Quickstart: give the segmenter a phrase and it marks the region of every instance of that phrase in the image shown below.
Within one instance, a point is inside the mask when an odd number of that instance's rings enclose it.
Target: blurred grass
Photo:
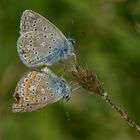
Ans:
[[[38,0],[40,1],[28,0],[21,1],[15,0],[1,0],[0,3],[0,140],[32,139],[43,140],[47,139],[52,140],[66,140],[78,140],[76,139],[91,140],[95,139],[102,140],[138,140],[139,138],[138,134],[133,130],[113,111],[95,95],[88,94],[85,90],[81,89],[72,94],[71,100],[63,106],[70,113],[70,120],[69,122],[62,106],[61,101],[42,109],[29,113],[12,113],[11,108],[13,101],[13,94],[17,83],[20,78],[27,69],[20,60],[16,48],[16,42],[19,35],[19,23],[22,12],[26,9],[31,9],[39,13],[54,23],[67,37],[70,31],[72,37],[76,38],[77,41],[75,49],[78,63],[85,65],[86,64],[92,70],[96,71],[105,84],[105,88],[108,92],[111,98],[124,108],[133,119],[140,125],[140,114],[139,110],[140,104],[140,46],[140,0],[90,0],[70,0]],[[73,20],[75,24],[71,24]],[[57,65],[54,69],[58,69]],[[73,79],[69,79],[70,82]]]

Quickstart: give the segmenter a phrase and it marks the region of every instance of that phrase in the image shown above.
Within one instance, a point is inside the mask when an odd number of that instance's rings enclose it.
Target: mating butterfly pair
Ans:
[[[73,52],[73,47],[75,43],[75,39],[67,39],[59,29],[45,18],[33,11],[29,10],[25,10],[21,18],[20,27],[20,36],[17,43],[17,49],[20,57],[24,64],[29,67],[46,66],[52,65],[54,63],[60,60],[63,60],[71,57],[75,57],[75,54]],[[45,68],[41,70],[31,70],[24,75],[19,82],[16,88],[16,90],[14,94],[14,97],[16,101],[17,102],[13,104],[13,112],[29,112],[39,108],[41,108],[49,104],[51,104],[57,101],[63,97],[67,100],[70,96],[70,93],[71,89],[69,85],[66,81],[66,80],[56,75],[46,67],[47,68]]]

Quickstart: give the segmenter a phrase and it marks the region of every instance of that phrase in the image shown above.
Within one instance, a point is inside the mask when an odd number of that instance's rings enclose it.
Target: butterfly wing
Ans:
[[[18,52],[20,57],[24,64],[28,66],[28,67],[32,67],[46,65],[50,65],[55,62],[61,59],[63,59],[64,51],[65,44],[68,44],[68,40],[66,38],[58,28],[43,17],[35,12],[30,10],[26,10],[23,14],[21,18],[20,29],[21,36],[20,37],[18,40],[17,45]]]
[[[29,32],[22,35],[21,36],[18,40],[17,47],[19,55],[24,64],[28,66],[28,67],[32,67],[46,65],[50,65],[56,61],[60,59],[61,55],[61,51],[63,48],[64,43],[63,43],[62,39],[58,36],[53,34],[53,35],[42,32],[36,31],[38,32]]]
[[[14,94],[14,98],[16,99],[16,103],[13,104],[13,112],[30,112],[37,109],[41,108],[49,104],[51,104],[59,100],[64,96],[58,92],[59,88],[62,88],[55,85],[56,81],[54,81],[55,79],[52,80],[44,73],[33,70],[33,71],[28,72],[22,77],[17,86],[16,90]]]
[[[50,33],[55,33],[59,36],[65,40],[67,40],[66,38],[60,30],[48,20],[39,14],[31,10],[25,10],[22,15],[20,25],[20,32],[21,34],[32,31],[41,31],[49,34]]]

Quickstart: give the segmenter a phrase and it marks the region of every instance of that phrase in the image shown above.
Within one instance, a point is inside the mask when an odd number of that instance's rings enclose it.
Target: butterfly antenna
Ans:
[[[82,87],[80,85],[78,86],[73,89],[72,88],[72,92],[74,92],[80,88]]]
[[[70,38],[71,34],[72,27],[74,23],[74,19],[73,21],[72,19],[71,24],[70,30],[68,34],[68,38]]]
[[[73,81],[71,81],[70,80],[69,85],[71,85],[75,82]]]
[[[73,86],[78,86],[80,84],[77,82],[72,85]]]
[[[62,101],[62,102],[64,114],[65,114],[68,121],[70,121],[70,115],[68,111],[65,106],[64,102],[64,98]]]

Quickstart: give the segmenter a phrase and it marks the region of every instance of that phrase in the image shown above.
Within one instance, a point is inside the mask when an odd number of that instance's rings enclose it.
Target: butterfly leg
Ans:
[[[74,60],[73,63],[76,64],[76,56],[73,52],[72,55],[72,59]]]

